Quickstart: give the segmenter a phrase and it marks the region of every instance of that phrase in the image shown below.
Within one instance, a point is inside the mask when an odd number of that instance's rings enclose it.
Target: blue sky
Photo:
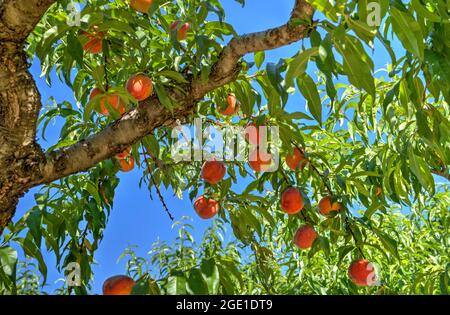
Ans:
[[[127,246],[138,245],[137,253],[145,257],[152,244],[159,239],[171,243],[178,231],[171,228],[172,224],[155,194],[152,201],[149,196],[149,192],[144,188],[140,190],[138,184],[141,176],[140,171],[136,169],[130,173],[120,174],[121,181],[116,192],[114,207],[104,234],[105,236],[95,256],[97,263],[93,268],[95,276],[94,283],[94,293],[100,293],[102,284],[105,279],[116,274],[123,274],[125,270],[124,261],[117,265],[117,259]],[[223,3],[227,17],[227,22],[233,25],[239,34],[258,31],[277,26],[286,22],[293,6],[294,0],[273,1],[263,0],[247,0],[247,5],[243,9],[237,2],[230,0],[224,0]],[[202,220],[195,215],[189,199],[186,194],[184,200],[179,200],[170,192],[163,192],[167,204],[178,221],[184,215],[192,216],[192,222],[196,229],[195,234],[198,240],[205,229],[212,222]],[[65,87],[54,75],[52,88],[48,87],[43,79],[39,78],[40,68],[37,61],[32,68],[32,74],[37,80],[43,103],[52,95],[59,102],[66,100],[74,102],[71,90]],[[279,58],[293,56],[299,49],[302,43],[295,44],[272,51],[266,53],[266,61],[277,62]],[[49,270],[47,291],[51,292],[61,284],[55,285],[55,281],[63,276],[56,271],[53,254],[48,252],[45,256]],[[38,189],[33,189],[20,201],[15,218],[16,221],[29,209],[34,205],[33,193]],[[41,141],[41,146],[48,147],[57,142],[59,133],[58,123],[48,127],[46,134],[47,142]],[[372,55],[374,59],[376,69],[382,68],[391,60],[383,48],[376,47],[376,54]],[[288,110],[304,110],[305,101],[297,91],[289,101]],[[230,236],[233,231],[229,230]]]

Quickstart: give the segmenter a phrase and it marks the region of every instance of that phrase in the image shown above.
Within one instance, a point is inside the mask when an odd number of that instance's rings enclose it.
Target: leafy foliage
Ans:
[[[234,294],[238,293],[315,294],[393,293],[420,294],[448,294],[448,233],[450,198],[447,184],[437,186],[438,175],[450,179],[450,30],[448,5],[442,0],[409,2],[379,0],[382,25],[369,26],[368,1],[335,1],[335,7],[327,1],[309,0],[320,16],[298,53],[277,62],[267,61],[263,51],[243,61],[243,68],[236,81],[211,92],[197,104],[196,115],[212,125],[246,125],[253,121],[279,127],[282,158],[296,147],[303,149],[309,164],[302,170],[292,172],[283,162],[277,172],[256,174],[243,162],[227,163],[228,179],[213,187],[199,180],[201,163],[174,163],[170,148],[176,140],[169,138],[170,128],[160,128],[133,145],[132,154],[142,172],[141,186],[171,188],[179,197],[187,190],[192,201],[204,185],[206,194],[220,201],[221,211],[199,245],[195,243],[189,231],[193,227],[183,224],[175,244],[156,243],[150,253],[150,260],[136,256],[131,248],[127,252],[129,274],[139,280],[134,294]],[[82,5],[80,26],[68,25],[67,1],[60,1],[50,9],[28,40],[29,60],[39,60],[48,85],[53,70],[72,91],[76,104],[50,102],[39,120],[43,137],[47,126],[56,118],[64,121],[59,140],[49,151],[76,143],[99,131],[121,115],[115,111],[109,118],[98,114],[99,102],[87,100],[92,87],[101,87],[108,94],[118,94],[129,111],[137,104],[123,86],[131,74],[143,72],[152,78],[158,98],[165,107],[172,110],[178,106],[171,97],[171,89],[185,94],[186,84],[193,78],[206,80],[224,45],[236,33],[232,25],[226,23],[224,11],[219,1],[193,0],[164,1],[152,7],[148,14],[136,13],[125,0],[78,1]],[[37,293],[35,277],[17,270],[17,254],[10,244],[17,243],[27,256],[36,259],[42,283],[46,281],[47,266],[40,251],[44,248],[54,253],[58,270],[62,271],[71,262],[79,262],[82,272],[82,287],[63,287],[60,293],[87,294],[90,290],[93,276],[91,267],[113,204],[114,191],[118,184],[119,164],[113,159],[102,162],[87,173],[74,175],[43,187],[35,197],[37,204],[5,232],[0,249],[0,292],[31,294]],[[381,267],[382,286],[359,290],[348,280],[345,272],[350,259],[368,257]],[[300,187],[305,200],[305,210],[298,215],[287,218],[279,209],[280,194],[287,186]],[[292,247],[292,236],[302,221],[314,225],[320,235],[309,252],[300,252]],[[84,54],[80,31],[94,29],[105,34],[102,54]],[[329,218],[319,217],[316,203],[325,195],[336,196],[344,210]],[[388,76],[376,75],[370,50],[381,43],[392,59],[384,71]],[[219,114],[229,90],[236,94],[242,113],[239,122]],[[189,21],[191,28],[187,40],[179,42],[170,35],[169,25],[176,20]],[[299,91],[307,101],[307,110],[297,106],[294,111],[286,111],[289,98]],[[236,238],[225,243],[222,236],[231,229]],[[235,187],[244,178],[250,183],[241,192]],[[399,41],[405,50],[400,53],[391,44]]]

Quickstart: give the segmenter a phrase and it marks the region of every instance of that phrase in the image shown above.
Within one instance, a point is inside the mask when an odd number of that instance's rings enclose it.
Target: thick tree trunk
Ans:
[[[38,168],[44,157],[42,152],[35,140],[37,119],[40,107],[40,96],[33,79],[28,70],[29,66],[22,44],[9,41],[0,43],[0,233],[13,216],[18,200],[26,191],[30,185],[39,175]]]
[[[30,33],[54,0],[0,0],[0,235],[13,216],[18,200],[28,189],[33,181],[40,176],[39,166],[45,158],[36,141],[37,118],[41,107],[41,99],[34,80],[29,71],[29,65],[24,47],[26,38]]]
[[[41,150],[35,141],[37,119],[40,107],[40,96],[33,79],[28,70],[29,66],[21,43],[9,42],[0,42],[0,234],[5,225],[9,222],[15,210],[18,199],[28,188],[30,183],[35,180],[34,176],[39,176],[37,171],[39,164],[44,158]]]

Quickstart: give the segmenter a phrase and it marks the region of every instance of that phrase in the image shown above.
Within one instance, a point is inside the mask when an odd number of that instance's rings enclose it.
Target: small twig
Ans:
[[[148,162],[148,154],[144,146],[143,148],[144,152],[144,160],[147,166],[150,179],[156,190],[159,198],[165,210],[172,222],[176,221],[175,220],[168,207],[162,195],[160,190],[155,181],[150,169],[150,166]]]
[[[331,188],[328,183],[325,177],[320,172],[310,159],[307,160],[307,161],[310,165],[313,171],[317,173],[317,174],[321,179],[327,190],[330,195],[333,195]],[[292,144],[303,154],[305,154],[305,150],[301,148],[293,141],[292,140]]]
[[[85,228],[81,235],[81,241],[79,246],[80,248],[80,254],[82,254],[83,253],[84,243],[88,232],[89,224],[87,223]]]
[[[426,81],[426,85],[425,85],[423,93],[422,102],[425,103],[426,99],[426,93],[429,85],[429,81],[428,80],[424,80]]]
[[[321,177],[322,181],[325,186],[327,190],[330,195],[333,195],[333,193],[330,186],[329,185],[327,181],[323,175],[324,174],[321,174],[314,164],[310,161],[309,162],[309,163],[312,169]]]
[[[450,172],[447,171],[447,167],[444,165],[442,161],[440,161],[441,166],[441,170],[433,169],[430,171],[434,174],[442,177],[450,181]]]
[[[205,118],[205,121],[210,123],[210,124],[219,126],[220,127],[224,127],[224,124],[219,121],[215,121],[215,120],[209,118]]]
[[[281,173],[285,180],[288,185],[291,185],[291,182],[283,170],[281,170]]]
[[[257,267],[257,269],[256,269],[262,285],[266,292],[266,293],[270,295],[271,293],[270,287],[267,284],[265,280],[266,280],[266,277],[262,274],[260,269]],[[257,266],[258,266],[262,265],[261,264],[258,252],[257,251],[257,247],[255,247],[259,245],[257,242],[253,234],[252,236],[252,242],[251,246],[253,250],[254,253]]]
[[[310,224],[311,223],[309,219],[308,220],[308,216],[307,218],[304,212],[305,211],[300,211],[300,213],[306,223]]]
[[[351,228],[348,218],[347,216],[345,219],[346,225],[352,236],[354,240],[355,244],[359,251],[362,257],[365,259],[365,256],[360,246],[358,245],[356,237],[352,229]]]
[[[103,57],[104,65],[103,63],[104,70],[105,88],[106,91],[108,91],[109,87],[108,71],[107,66],[108,62],[107,57],[105,53],[103,53]],[[110,42],[111,41],[107,40],[108,44],[110,44]]]
[[[262,76],[265,74],[265,70],[264,72],[257,72],[251,75],[247,75],[246,78],[247,79],[251,79]]]

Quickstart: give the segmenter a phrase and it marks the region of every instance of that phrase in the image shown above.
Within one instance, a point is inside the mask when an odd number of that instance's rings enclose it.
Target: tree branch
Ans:
[[[178,118],[184,122],[194,113],[195,105],[210,91],[236,80],[240,70],[239,61],[246,53],[273,49],[293,43],[308,36],[310,25],[292,25],[295,18],[312,19],[313,9],[305,0],[296,0],[295,6],[288,23],[277,28],[270,29],[263,32],[252,33],[234,38],[223,50],[214,66],[211,74],[206,82],[196,79],[183,88],[188,92],[184,96],[175,90],[171,91],[171,97],[179,106],[172,112],[162,106],[158,99],[154,97],[139,104],[137,108],[131,111],[102,131],[95,135],[74,145],[50,153],[45,161],[41,166],[41,177],[32,184],[37,185],[53,181],[81,171],[85,171],[122,150],[128,145],[137,141],[149,134],[155,129],[164,126],[173,126]]]
[[[25,40],[47,10],[56,1],[52,0],[0,0],[0,171],[0,209],[0,234],[13,216],[18,199],[31,187],[51,182],[78,172],[86,171],[100,162],[113,156],[160,127],[175,125],[177,121],[186,122],[194,113],[196,105],[208,92],[236,80],[240,72],[240,60],[246,53],[273,49],[290,44],[308,36],[311,25],[300,25],[294,20],[299,18],[308,21],[312,21],[313,9],[305,0],[296,0],[293,12],[287,24],[269,30],[236,37],[226,45],[212,69],[211,75],[205,82],[195,78],[180,89],[174,89],[168,92],[171,98],[177,106],[173,111],[165,108],[155,96],[145,101],[100,132],[73,145],[49,153],[44,156],[35,139],[37,126],[37,116],[41,107],[41,99],[34,80],[28,70],[29,65],[23,47]],[[186,95],[179,91],[184,90]]]
[[[196,98],[200,98],[208,92],[216,88],[224,85],[232,81],[239,73],[240,68],[239,61],[244,55],[254,52],[271,50],[294,43],[308,36],[310,28],[312,27],[312,18],[314,11],[312,7],[305,0],[296,0],[295,5],[288,22],[284,25],[261,32],[247,34],[234,38],[225,46],[220,55],[218,60],[212,68],[212,72],[207,82],[195,81],[193,85],[193,91]],[[295,25],[295,19],[311,20],[311,24],[307,25]]]
[[[443,169],[441,170],[437,170],[435,169],[431,170],[432,173],[436,175],[440,176],[448,180],[449,182],[450,180],[450,172],[446,169],[448,168],[443,167]]]
[[[37,24],[48,9],[56,0],[0,0],[0,41],[12,41],[22,43],[34,29]]]

